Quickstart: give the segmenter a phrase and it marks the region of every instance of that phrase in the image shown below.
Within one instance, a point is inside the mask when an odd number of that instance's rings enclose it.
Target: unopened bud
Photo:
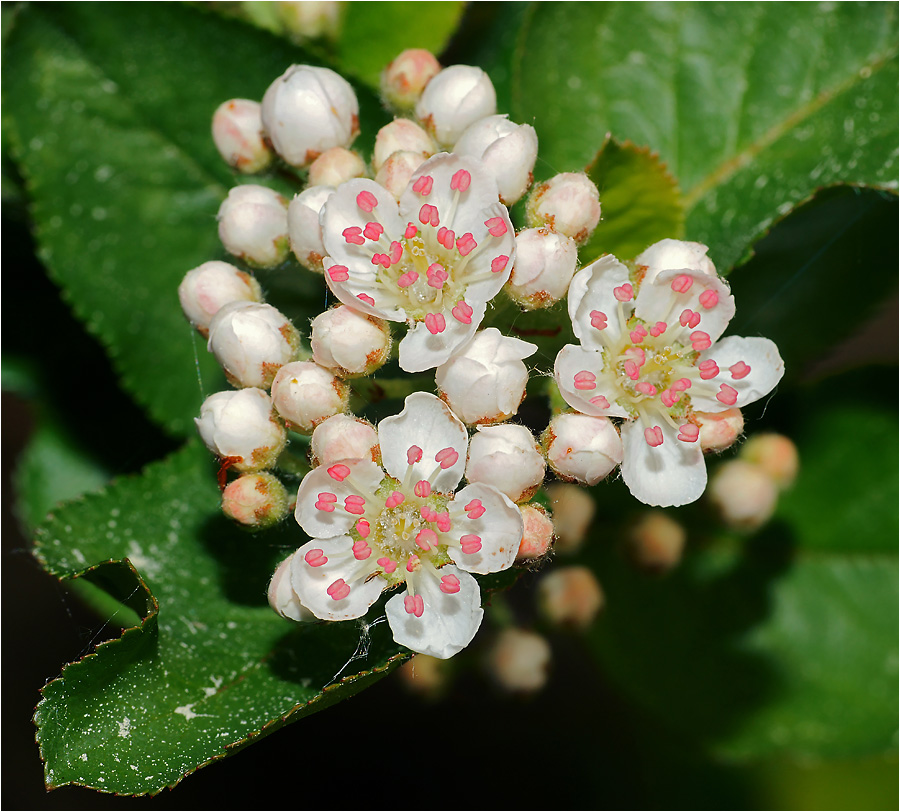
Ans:
[[[293,429],[308,434],[322,421],[347,409],[349,393],[347,385],[327,370],[313,362],[300,361],[288,364],[280,369],[272,384],[272,397],[276,410]]]
[[[240,472],[253,472],[273,467],[286,442],[285,428],[272,409],[272,402],[267,392],[254,388],[248,388],[243,390],[218,392],[208,397],[201,406],[200,417],[194,420],[203,441],[208,449]]]
[[[628,534],[628,552],[633,561],[642,568],[654,572],[666,572],[678,564],[681,559],[686,541],[686,532],[683,526],[662,511],[647,511],[631,527]]]
[[[593,622],[605,603],[605,598],[599,583],[591,570],[582,566],[557,567],[543,577],[538,586],[538,599],[542,614],[550,622],[556,625],[583,630],[587,629]]]
[[[516,235],[516,257],[512,272],[505,288],[508,295],[524,309],[548,308],[566,295],[576,267],[578,256],[577,245],[572,238],[545,228],[534,228],[521,231]]]
[[[717,510],[722,519],[728,526],[743,530],[755,530],[767,522],[774,512],[777,503],[778,489],[771,477],[759,467],[743,460],[732,460],[721,465],[712,478],[707,489],[707,496]]]
[[[237,301],[262,301],[262,295],[259,283],[252,275],[227,263],[219,261],[208,261],[188,272],[179,286],[178,292],[181,305],[187,319],[203,336],[207,336],[212,319],[224,305]]]
[[[397,670],[397,674],[406,688],[411,692],[430,699],[438,697],[447,684],[451,665],[449,661],[423,654],[417,654]]]
[[[501,422],[515,414],[525,394],[528,372],[522,360],[537,351],[536,345],[518,339],[505,336],[495,328],[487,328],[476,333],[471,340],[453,354],[448,361],[436,368],[435,380],[441,395],[458,417],[468,424]]]
[[[472,156],[481,160],[497,182],[501,201],[510,207],[524,195],[533,180],[533,170],[538,151],[538,140],[534,128],[526,124],[520,125],[510,121],[505,115],[493,115],[481,119],[468,126],[453,148],[454,153]]]
[[[239,524],[254,530],[266,529],[280,522],[289,512],[288,494],[278,478],[267,472],[257,474],[246,474],[228,484],[222,495],[222,508],[225,515]]]
[[[343,459],[365,459],[380,463],[380,448],[376,429],[365,420],[344,414],[337,414],[319,423],[315,428],[311,437],[310,448],[313,467],[322,465],[329,466]]]
[[[399,151],[405,151],[420,154],[426,159],[436,153],[436,146],[430,135],[414,121],[402,118],[398,118],[381,128],[377,133],[372,158],[372,166],[377,172],[392,154]]]
[[[293,2],[289,0],[281,0],[281,2],[271,3],[278,15],[284,29],[295,42],[302,43],[310,40],[323,39],[336,39],[340,30],[344,3],[331,0],[301,0]]]
[[[376,182],[387,189],[398,201],[406,189],[414,173],[426,159],[421,153],[403,151],[399,151],[392,154],[385,162],[378,171],[375,178]]]
[[[635,266],[646,268],[643,284],[651,283],[662,271],[676,269],[697,271],[712,276],[717,276],[715,266],[707,255],[708,247],[700,243],[671,239],[664,239],[650,246],[635,259]]]
[[[352,87],[346,80],[330,69],[305,65],[293,65],[267,89],[262,102],[262,120],[266,131],[277,153],[289,164],[299,167],[307,166],[326,150],[334,146],[349,147],[359,131],[359,109],[357,99]]]
[[[798,452],[795,444],[787,437],[773,433],[757,434],[751,438],[740,448],[740,457],[745,460],[758,466],[773,480],[778,488],[782,490],[791,486],[795,480],[798,472],[799,462]]]
[[[550,499],[556,538],[555,548],[557,552],[570,553],[576,552],[584,542],[596,512],[596,502],[581,486],[560,482],[547,485],[546,492]]]
[[[313,272],[324,273],[323,262],[326,252],[323,243],[319,215],[325,203],[335,190],[329,186],[311,186],[292,199],[288,209],[288,226],[291,249],[299,263]]]
[[[220,105],[215,112],[212,121],[212,134],[215,145],[223,159],[231,166],[243,173],[251,174],[259,172],[268,166],[274,156],[263,138],[263,130],[261,118],[261,105],[257,102],[245,99],[232,99]]]
[[[464,65],[455,65],[442,70],[430,80],[416,106],[416,116],[441,146],[449,147],[457,142],[467,127],[482,118],[496,113],[496,92],[488,75],[480,68]]]
[[[607,417],[596,417],[580,414],[567,413],[554,416],[541,439],[550,467],[561,479],[593,485],[606,477],[623,459],[624,453],[621,439],[613,423]]]
[[[391,107],[399,111],[412,111],[429,81],[442,70],[440,64],[431,52],[423,49],[409,49],[400,53],[383,71],[381,77],[381,90],[385,99]]]
[[[391,346],[390,328],[386,321],[356,311],[344,305],[340,305],[317,316],[312,322],[310,340],[314,360],[321,366],[342,377],[356,377],[368,375],[381,367],[389,359]]]
[[[289,249],[287,214],[288,201],[275,191],[263,186],[249,184],[232,188],[217,213],[219,238],[228,252],[253,266],[265,268],[273,267],[283,262]]]
[[[703,451],[721,451],[730,447],[740,436],[743,430],[744,422],[741,410],[737,408],[732,408],[716,413],[695,412],[694,415],[700,426],[699,442]]]
[[[271,305],[253,302],[240,301],[227,304],[220,309],[210,324],[208,347],[222,367],[229,381],[235,386],[268,388],[280,367],[296,358],[300,345],[300,337],[293,325],[283,314]]]
[[[523,535],[516,558],[517,561],[532,560],[540,558],[547,554],[552,546],[554,535],[554,527],[553,522],[545,510],[539,506],[532,504],[520,505],[524,528]]]
[[[299,599],[291,584],[291,565],[295,554],[292,554],[278,565],[268,587],[268,603],[274,611],[285,618],[301,622],[311,622],[317,620],[314,614],[301,604]]]
[[[579,244],[586,242],[599,222],[601,211],[597,186],[583,173],[562,173],[540,184],[534,188],[527,202],[526,215],[530,226],[535,227],[546,225],[553,230],[573,238]]]
[[[531,498],[543,481],[546,465],[532,434],[525,426],[509,424],[494,426],[479,426],[476,434],[471,438],[466,468],[466,477],[469,482],[479,482],[494,486],[514,502],[520,502]]]
[[[309,169],[309,183],[311,187],[318,186],[325,186],[336,187],[354,178],[363,177],[366,173],[366,164],[357,153],[343,147],[333,147],[325,151],[314,160]]]
[[[512,692],[530,693],[538,691],[546,685],[551,657],[551,649],[546,639],[537,633],[513,628],[508,628],[501,631],[492,645],[487,656],[487,666],[490,674],[502,688]]]

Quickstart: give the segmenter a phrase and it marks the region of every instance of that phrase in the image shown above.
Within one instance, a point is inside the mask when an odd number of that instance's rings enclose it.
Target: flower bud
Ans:
[[[712,478],[707,489],[707,495],[728,527],[744,530],[754,530],[760,527],[771,518],[776,506],[778,491],[776,484],[763,469],[743,460],[732,460],[721,465]]]
[[[408,49],[400,53],[383,71],[381,77],[381,91],[385,99],[392,108],[401,111],[412,111],[429,81],[442,70],[440,64],[431,52],[423,49]]]
[[[707,256],[708,247],[700,243],[671,239],[664,239],[650,246],[635,259],[635,265],[639,267],[646,266],[646,273],[643,284],[651,282],[661,271],[678,269],[698,271],[711,276],[716,276],[717,272],[713,263]]]
[[[452,667],[449,661],[423,654],[417,654],[397,670],[397,674],[406,688],[413,693],[430,699],[437,698],[445,687],[450,677],[449,669]]]
[[[259,172],[268,166],[272,159],[273,155],[263,138],[263,130],[261,118],[261,105],[257,102],[245,99],[232,99],[221,104],[214,113],[212,124],[212,134],[215,145],[223,159],[231,166],[243,173],[251,174]]]
[[[629,529],[627,540],[629,555],[636,564],[642,568],[654,572],[666,572],[678,564],[681,559],[686,541],[686,532],[683,526],[662,511],[646,511]]]
[[[577,245],[573,239],[545,228],[534,228],[521,231],[516,235],[516,257],[512,272],[505,287],[506,293],[518,304],[527,310],[551,306],[566,295],[576,267],[578,256]]]
[[[502,688],[512,692],[534,692],[540,690],[546,684],[551,656],[551,649],[545,638],[533,632],[512,628],[507,628],[500,632],[489,651],[486,664],[490,674]]]
[[[375,178],[376,182],[385,188],[398,200],[406,189],[414,173],[426,159],[420,152],[399,151],[392,154],[385,162],[378,171]]]
[[[228,484],[222,495],[222,509],[226,516],[245,527],[255,530],[267,529],[281,521],[289,512],[288,494],[278,478],[267,472],[257,474],[246,474]]]
[[[554,531],[553,521],[544,509],[537,505],[528,504],[520,506],[524,527],[523,535],[516,558],[517,561],[532,560],[540,558],[548,553],[553,543]]]
[[[179,286],[178,291],[180,303],[187,319],[204,337],[208,335],[210,322],[222,306],[237,301],[262,301],[262,294],[258,281],[250,274],[224,262],[216,261],[208,261],[188,272]]]
[[[311,186],[292,199],[288,209],[288,224],[290,247],[299,263],[310,270],[319,273],[324,273],[323,262],[326,252],[323,243],[319,215],[324,204],[335,190],[329,186]]]
[[[249,184],[232,188],[217,213],[219,238],[228,252],[254,266],[265,268],[277,266],[286,258],[289,247],[287,217],[287,200],[275,191],[263,186]]]
[[[535,352],[538,346],[518,339],[504,336],[495,328],[487,328],[476,333],[471,340],[436,369],[436,383],[442,397],[459,417],[468,424],[501,422],[515,414],[525,394],[528,372],[522,360]]]
[[[478,432],[471,438],[466,468],[466,477],[469,482],[479,482],[492,485],[515,502],[520,502],[531,498],[543,481],[546,465],[532,434],[525,426],[506,424],[497,426],[478,427]]]
[[[241,301],[229,303],[220,309],[210,324],[208,347],[223,368],[230,383],[235,386],[268,388],[279,368],[296,357],[300,346],[300,337],[293,325],[283,314],[271,305],[252,302]]]
[[[557,567],[541,579],[538,586],[538,599],[542,615],[550,622],[556,625],[584,630],[590,626],[605,603],[605,598],[599,583],[591,570],[582,566]]]
[[[554,416],[542,438],[550,467],[561,479],[593,485],[603,479],[622,461],[624,452],[621,440],[615,427],[607,417],[594,417],[581,414],[566,413]]]
[[[306,167],[326,150],[336,146],[349,147],[359,131],[359,108],[355,92],[347,81],[330,69],[305,65],[293,65],[267,89],[262,102],[262,122],[276,151],[287,163],[297,167]]]
[[[273,467],[286,442],[285,428],[272,409],[272,402],[268,394],[260,389],[248,388],[243,390],[218,392],[208,397],[201,406],[200,417],[194,420],[203,441],[212,453],[229,462],[239,472],[253,472]]]
[[[732,408],[716,413],[695,412],[694,415],[700,425],[699,443],[703,451],[721,451],[730,447],[740,436],[743,430],[744,423],[741,410],[737,408]]]
[[[799,466],[798,452],[794,443],[787,437],[773,433],[766,433],[753,436],[741,447],[740,454],[741,458],[760,467],[775,483],[778,488],[782,490],[791,486],[796,478]]]
[[[301,0],[293,2],[289,0],[270,4],[276,12],[284,29],[295,42],[303,43],[309,40],[322,39],[336,39],[340,30],[344,3],[331,0]]]
[[[580,486],[567,483],[558,482],[547,485],[546,490],[551,502],[553,522],[556,536],[555,548],[557,552],[574,553],[580,548],[585,539],[596,512],[596,504],[591,496]]]
[[[398,118],[380,129],[377,133],[372,158],[372,166],[377,172],[392,154],[398,151],[403,151],[421,154],[425,159],[435,154],[436,146],[428,133],[413,121],[403,118]]]
[[[272,399],[278,412],[293,429],[308,434],[323,420],[346,410],[349,394],[347,385],[319,365],[305,360],[288,364],[281,368],[272,383]]]
[[[268,603],[274,611],[285,618],[301,622],[311,622],[317,620],[316,616],[300,603],[299,599],[291,584],[291,565],[294,554],[292,554],[278,565],[268,587]]]
[[[343,183],[355,178],[362,177],[366,174],[366,165],[362,158],[356,153],[343,147],[332,147],[321,154],[311,164],[309,170],[309,183],[310,187],[323,186],[336,187]]]
[[[381,367],[389,358],[391,346],[390,328],[386,321],[356,311],[344,305],[339,305],[316,317],[312,322],[310,340],[314,361],[341,377],[358,377],[368,375]]]
[[[378,463],[381,458],[377,431],[372,425],[363,419],[343,414],[337,414],[319,423],[312,433],[310,447],[313,467],[321,465],[329,466],[343,459],[368,459]]]
[[[492,115],[476,121],[466,129],[453,148],[454,153],[468,155],[481,160],[497,182],[501,201],[510,207],[521,198],[532,183],[534,165],[538,151],[538,140],[534,128],[527,124],[519,125],[512,122],[504,115]]]
[[[526,214],[529,225],[535,228],[546,224],[553,230],[572,238],[579,244],[585,243],[599,222],[601,211],[598,188],[586,175],[581,173],[562,173],[536,186],[529,197],[526,207]]]
[[[449,147],[457,142],[466,128],[478,120],[496,113],[496,92],[488,75],[480,68],[464,65],[455,65],[442,70],[429,81],[415,108],[416,116],[441,146]]]

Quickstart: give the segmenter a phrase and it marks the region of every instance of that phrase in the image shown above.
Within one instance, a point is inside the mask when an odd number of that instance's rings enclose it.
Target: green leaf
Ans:
[[[587,165],[604,132],[657,150],[681,185],[687,211],[686,236],[710,244],[712,258],[723,270],[745,258],[748,247],[773,220],[807,198],[816,188],[843,181],[885,188],[897,185],[897,5],[876,3],[795,4],[678,3],[551,3],[535,5],[525,21],[513,83],[513,117],[534,123],[540,139],[542,157],[554,171],[571,171]]]
[[[303,541],[293,522],[261,538],[234,529],[220,513],[213,461],[196,442],[162,462],[149,466],[141,476],[124,479],[76,504],[61,507],[39,530],[37,554],[48,571],[64,578],[88,579],[143,618],[141,624],[64,669],[61,677],[46,685],[35,716],[48,787],[79,783],[102,791],[133,794],[156,793],[203,765],[235,752],[252,740],[363,689],[406,658],[383,623],[296,624],[278,617],[266,604],[266,586],[276,562]]]
[[[602,220],[589,241],[580,250],[580,255],[589,261],[603,254],[612,254],[621,259],[632,259],[648,246],[664,238],[681,238],[684,227],[684,210],[677,184],[657,155],[628,142],[621,144],[609,135],[587,170],[587,174],[599,189],[602,202]]]

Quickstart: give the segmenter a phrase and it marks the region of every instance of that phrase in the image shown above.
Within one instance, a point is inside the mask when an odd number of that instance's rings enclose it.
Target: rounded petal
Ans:
[[[356,495],[362,496],[368,504],[385,475],[379,466],[369,460],[344,460],[342,464],[351,471],[342,481],[335,480],[329,473],[330,468],[323,465],[316,468],[304,477],[298,491],[295,512],[296,520],[306,534],[315,539],[333,538],[347,533],[359,517],[344,510],[343,505],[347,496]],[[336,497],[333,512],[315,507],[320,493],[330,493]]]
[[[715,395],[695,394],[691,399],[693,407],[699,411],[718,412],[731,406],[741,408],[760,399],[773,390],[784,374],[784,363],[775,344],[769,339],[758,337],[737,337],[731,336],[717,342],[700,356],[699,363],[712,358],[722,371],[710,384],[726,384],[737,391],[736,402],[725,404],[716,399]]]
[[[569,405],[586,415],[597,416],[630,417],[629,412],[616,402],[620,394],[620,388],[616,382],[615,375],[604,370],[602,353],[595,349],[588,349],[574,345],[566,345],[557,356],[554,368],[554,375],[561,394]],[[578,389],[575,385],[575,376],[587,371],[594,376],[594,389]]]
[[[453,504],[463,507],[476,499],[480,499],[485,512],[478,518],[470,520],[464,511],[457,515],[454,510],[452,532],[455,537],[472,534],[480,537],[482,545],[478,553],[464,554],[460,548],[448,547],[448,555],[462,570],[482,574],[502,571],[510,567],[515,560],[524,531],[522,514],[509,498],[490,485],[475,483],[467,486],[457,493]]]
[[[602,349],[604,345],[602,333],[612,341],[617,341],[621,334],[621,327],[617,318],[612,317],[621,305],[612,292],[629,281],[629,270],[612,255],[606,255],[581,269],[573,278],[568,291],[568,311],[573,324],[573,331],[585,346],[594,349]],[[608,325],[602,332],[591,326],[591,312],[597,310],[609,316]]]
[[[385,611],[396,642],[414,651],[441,659],[447,659],[465,648],[474,637],[480,626],[483,617],[479,585],[473,577],[451,565],[447,565],[440,570],[440,575],[455,575],[459,580],[460,590],[453,594],[446,594],[440,591],[438,579],[429,577],[417,578],[417,590],[424,602],[424,611],[420,618],[406,611],[404,603],[405,594],[397,594],[386,603]]]
[[[400,342],[398,362],[402,370],[409,372],[419,372],[434,368],[447,362],[456,350],[468,342],[474,335],[484,315],[486,307],[484,301],[469,301],[473,311],[470,324],[465,324],[459,321],[448,312],[444,311],[445,329],[439,333],[433,335],[424,321],[418,322]]]

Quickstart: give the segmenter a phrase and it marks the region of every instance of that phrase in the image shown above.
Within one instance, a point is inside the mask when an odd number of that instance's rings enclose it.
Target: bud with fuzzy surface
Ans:
[[[539,690],[546,684],[551,657],[551,649],[545,638],[535,632],[512,628],[506,628],[498,635],[488,653],[486,664],[490,674],[502,688],[512,692],[534,692]]]
[[[309,169],[309,187],[320,186],[326,186],[335,187],[354,178],[363,177],[366,173],[366,165],[362,158],[355,152],[343,147],[336,146],[325,151],[313,161]]]
[[[558,567],[542,578],[538,586],[538,599],[543,616],[553,624],[583,630],[590,626],[605,603],[605,598],[599,583],[591,570],[581,566]]]
[[[607,417],[595,417],[573,413],[567,413],[554,416],[541,439],[550,467],[562,479],[593,485],[603,479],[622,461],[624,452],[620,436],[612,422]]]
[[[389,359],[391,346],[390,329],[386,321],[356,311],[344,305],[339,305],[315,317],[312,323],[310,341],[314,360],[321,366],[342,377],[356,377],[368,375],[381,367]]]
[[[423,128],[413,121],[405,118],[398,118],[384,126],[377,132],[372,158],[372,165],[377,172],[392,154],[399,151],[405,151],[421,154],[425,159],[435,154],[436,146],[432,138]]]
[[[713,413],[694,412],[695,416],[700,426],[699,442],[703,451],[721,451],[730,447],[740,437],[743,430],[744,422],[741,410],[737,408],[730,408],[721,412]]]
[[[665,572],[673,568],[680,562],[686,541],[686,532],[684,527],[663,511],[654,510],[645,512],[630,527],[627,539],[629,556],[639,567],[654,572]]]
[[[511,275],[504,289],[511,298],[522,307],[527,310],[552,306],[566,295],[577,265],[578,251],[575,241],[571,238],[546,228],[533,228],[520,231],[516,236],[516,259]]]
[[[522,514],[524,529],[523,535],[516,558],[517,561],[535,560],[544,556],[548,553],[553,543],[554,535],[554,523],[546,511],[538,505],[532,504],[520,505],[520,510]]]
[[[245,184],[231,189],[219,209],[217,214],[219,238],[228,252],[255,267],[267,268],[276,266],[286,259],[289,248],[287,213],[288,202],[284,197],[267,187],[253,184]]]
[[[226,516],[245,527],[254,530],[263,530],[281,521],[290,511],[288,495],[284,487],[278,478],[268,473],[246,474],[228,484],[222,495],[222,509]]]
[[[415,107],[416,116],[441,146],[449,147],[457,142],[467,127],[482,118],[496,114],[496,92],[488,75],[478,67],[463,65],[454,65],[443,70],[430,80]]]
[[[585,243],[599,222],[601,213],[598,188],[584,173],[561,173],[535,187],[527,200],[526,215],[530,226],[537,227],[545,225],[553,230],[572,238],[579,244]]]
[[[556,536],[555,548],[558,552],[572,553],[581,548],[596,512],[596,504],[591,496],[580,486],[562,482],[547,485],[546,492],[550,499]]]
[[[766,433],[753,436],[741,447],[740,454],[741,458],[758,466],[773,480],[778,488],[782,490],[791,486],[796,478],[799,466],[799,458],[796,446],[789,438],[779,434],[771,433]]]
[[[710,481],[707,491],[707,497],[717,510],[723,521],[730,527],[747,531],[755,530],[767,522],[773,514],[777,503],[778,489],[771,477],[761,468],[746,461],[738,459],[729,461],[720,466]]]
[[[466,466],[466,477],[470,483],[477,482],[492,485],[516,503],[529,499],[537,490],[544,478],[546,464],[530,431],[525,426],[506,424],[495,426],[479,426],[476,434],[471,438]]]
[[[388,190],[393,197],[399,200],[406,189],[414,173],[426,159],[420,152],[398,151],[390,155],[378,171],[375,178],[376,182]]]
[[[292,252],[300,264],[312,271],[324,274],[323,261],[326,254],[322,239],[322,233],[319,218],[320,211],[334,190],[331,186],[311,186],[293,198],[289,205],[287,215],[289,239]]]
[[[228,263],[217,261],[208,261],[188,272],[179,286],[178,293],[183,312],[190,322],[204,337],[208,336],[210,324],[213,318],[224,305],[237,301],[248,301],[261,302],[262,295],[259,283],[252,275]]]
[[[312,432],[310,448],[313,467],[321,465],[329,466],[343,459],[367,459],[380,464],[381,457],[377,432],[373,425],[362,419],[344,414],[337,414],[319,423]]]
[[[259,172],[267,167],[271,162],[273,155],[263,138],[263,128],[261,118],[261,105],[257,102],[245,99],[232,99],[221,104],[214,113],[212,123],[212,134],[215,145],[223,159],[231,166],[243,173],[250,174]]]
[[[313,362],[297,361],[286,365],[280,369],[272,384],[272,399],[278,412],[295,430],[308,434],[322,421],[347,409],[349,393],[347,385],[327,370]]]
[[[442,70],[440,64],[431,52],[423,49],[407,49],[400,53],[383,71],[381,77],[381,90],[385,99],[393,109],[401,111],[412,111],[429,81]]]

